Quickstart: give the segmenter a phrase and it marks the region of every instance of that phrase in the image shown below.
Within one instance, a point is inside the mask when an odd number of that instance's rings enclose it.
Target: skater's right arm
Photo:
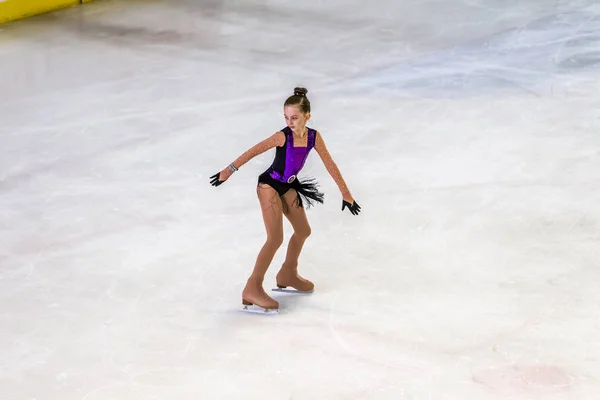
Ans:
[[[232,163],[235,168],[240,168],[249,161],[253,158],[265,152],[266,151],[275,147],[282,147],[285,143],[285,136],[283,132],[279,131],[274,134],[268,138],[260,142],[245,152]]]
[[[278,131],[266,139],[258,143],[249,149],[231,163],[235,171],[240,168],[253,158],[275,147],[282,147],[285,143],[285,133]],[[223,181],[227,180],[233,173],[233,172],[228,166],[219,173],[218,180]]]

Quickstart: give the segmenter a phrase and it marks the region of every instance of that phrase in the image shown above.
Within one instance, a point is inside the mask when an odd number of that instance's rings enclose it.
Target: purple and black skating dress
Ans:
[[[314,148],[316,139],[316,130],[308,128],[307,146],[297,147],[294,146],[294,138],[292,130],[288,127],[281,130],[285,135],[286,140],[284,145],[276,148],[276,153],[275,158],[271,166],[263,173],[258,177],[258,184],[263,183],[273,187],[281,197],[290,189],[295,189],[298,195],[296,199],[297,206],[302,207],[305,201],[309,206],[313,205],[315,201],[322,204],[324,200],[324,195],[317,190],[316,180],[310,179],[299,180],[297,175],[302,169],[311,150]]]

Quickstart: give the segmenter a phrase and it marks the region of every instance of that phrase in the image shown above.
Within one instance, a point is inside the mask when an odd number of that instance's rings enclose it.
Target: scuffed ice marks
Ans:
[[[590,10],[556,15],[541,19],[517,28],[463,44],[398,65],[382,69],[359,78],[356,84],[362,88],[376,88],[389,90],[407,95],[460,97],[465,96],[477,96],[488,93],[526,93],[538,95],[551,90],[553,84],[570,79],[590,79],[600,76],[600,12]]]
[[[588,51],[584,52],[576,53],[562,61],[559,64],[560,67],[566,69],[584,69],[593,67],[597,67],[600,62],[600,44],[599,46],[599,50],[595,51]],[[596,42],[600,39],[595,38]]]
[[[578,69],[590,69],[590,72],[594,72],[598,73],[600,70],[600,15],[578,14],[574,16],[581,20],[580,22],[567,16],[561,21],[567,24],[573,24],[575,29],[571,35],[565,35],[564,42],[564,46],[558,50],[555,57],[555,61],[558,68],[566,72]]]

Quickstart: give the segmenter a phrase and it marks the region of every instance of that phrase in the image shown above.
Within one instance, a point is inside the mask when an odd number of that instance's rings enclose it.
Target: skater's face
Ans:
[[[310,118],[310,113],[302,113],[298,106],[284,106],[284,114],[287,126],[292,129],[292,132],[302,134],[307,122]]]

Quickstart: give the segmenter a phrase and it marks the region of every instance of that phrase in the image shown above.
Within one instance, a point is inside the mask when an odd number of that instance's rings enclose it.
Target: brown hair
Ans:
[[[307,92],[307,89],[300,87],[296,87],[294,90],[294,94],[285,101],[284,106],[298,106],[301,112],[306,114],[311,112],[310,102],[306,96]]]

